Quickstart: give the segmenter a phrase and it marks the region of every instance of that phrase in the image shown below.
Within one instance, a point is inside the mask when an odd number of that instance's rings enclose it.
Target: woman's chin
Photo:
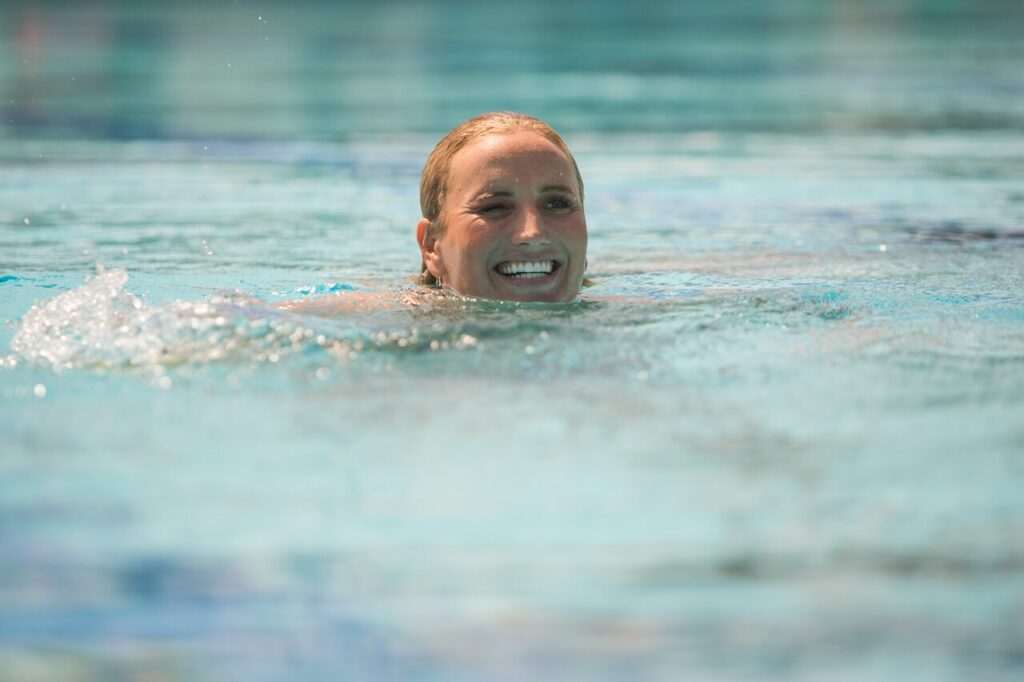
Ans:
[[[563,302],[574,298],[575,292],[570,295],[567,291],[567,283],[564,271],[557,270],[547,274],[526,276],[518,275],[504,275],[496,273],[492,276],[493,286],[493,292],[492,298],[515,301],[556,302]]]
[[[548,274],[527,276],[507,275],[492,271],[488,275],[473,282],[451,283],[450,288],[461,296],[480,299],[525,302],[540,302],[561,303],[574,301],[579,293],[582,276],[567,269],[560,268]]]

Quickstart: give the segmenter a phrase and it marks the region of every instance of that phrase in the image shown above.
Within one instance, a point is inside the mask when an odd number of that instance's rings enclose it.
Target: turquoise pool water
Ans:
[[[165,9],[21,3],[0,14],[0,680],[223,679],[270,680],[1018,680],[1024,671],[1024,83],[1020,4],[787,2],[765,7],[522,2],[500,9],[468,3],[172,5]],[[420,163],[443,130],[472,114],[507,107],[548,117],[574,147],[587,184],[592,286],[571,306],[515,305],[446,299],[407,310],[357,313],[327,320],[272,311],[265,303],[331,292],[401,290],[419,265],[412,239]]]

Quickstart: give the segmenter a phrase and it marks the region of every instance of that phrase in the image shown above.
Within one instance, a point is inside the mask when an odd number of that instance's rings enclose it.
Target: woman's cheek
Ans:
[[[574,223],[567,227],[565,234],[566,241],[572,242],[579,249],[585,250],[587,242],[587,227],[584,221]]]
[[[465,248],[466,252],[472,252],[476,257],[485,258],[487,254],[494,244],[497,238],[497,231],[492,228],[486,227],[481,227],[472,231],[467,237]]]

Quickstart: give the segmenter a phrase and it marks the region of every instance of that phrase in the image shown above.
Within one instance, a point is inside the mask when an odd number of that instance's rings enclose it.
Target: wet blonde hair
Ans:
[[[443,230],[441,215],[445,197],[452,158],[472,141],[493,134],[508,134],[521,131],[535,132],[552,143],[562,151],[572,163],[578,185],[581,201],[583,200],[584,184],[576,161],[562,137],[548,123],[529,115],[513,112],[490,112],[476,116],[461,123],[445,135],[437,144],[428,157],[422,171],[420,183],[420,203],[422,216],[430,221],[433,229]],[[432,286],[438,285],[435,278],[427,269],[425,263],[421,263],[420,283]]]

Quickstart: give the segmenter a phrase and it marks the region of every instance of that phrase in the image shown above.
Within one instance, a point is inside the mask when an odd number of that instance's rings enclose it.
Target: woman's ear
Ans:
[[[416,228],[416,237],[420,248],[422,261],[427,270],[437,281],[443,281],[445,273],[438,243],[439,232],[436,223],[422,217],[418,222]]]

